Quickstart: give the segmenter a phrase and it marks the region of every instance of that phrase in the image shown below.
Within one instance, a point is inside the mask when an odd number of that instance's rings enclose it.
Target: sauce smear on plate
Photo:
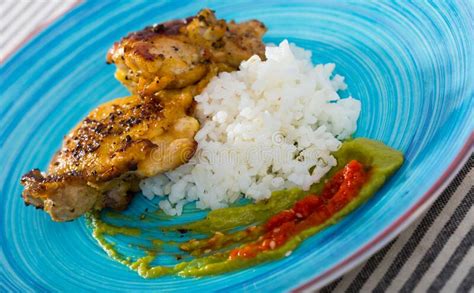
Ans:
[[[240,269],[289,256],[305,239],[334,224],[368,200],[403,163],[403,154],[379,142],[363,138],[343,142],[340,149],[333,154],[338,163],[319,183],[315,184],[307,191],[292,189],[273,192],[268,200],[210,211],[205,218],[180,225],[162,227],[162,239],[149,235],[147,230],[136,226],[137,220],[132,217],[121,222],[130,222],[125,226],[116,226],[105,221],[100,213],[90,214],[89,218],[94,237],[109,256],[146,278],[154,278],[167,275],[177,275],[185,277],[197,277],[219,274]],[[119,248],[111,239],[116,236],[125,237],[129,245],[140,247],[142,257],[121,252]],[[166,241],[167,233],[178,233],[186,238],[176,241]],[[176,263],[163,264],[168,256],[176,256]],[[143,227],[152,227],[154,222],[146,222]],[[145,245],[136,246],[136,241],[142,241]],[[157,225],[164,220],[157,220]],[[122,244],[127,244],[117,238]]]
[[[288,239],[307,229],[321,224],[329,219],[353,199],[356,197],[363,184],[367,181],[368,175],[363,165],[356,160],[352,160],[341,170],[334,175],[325,185],[319,196],[311,194],[296,202],[291,209],[282,211],[269,219],[264,226],[265,234],[256,241],[235,249],[230,252],[229,259],[234,259],[240,257],[249,258],[254,257],[261,252],[277,248],[286,243]]]

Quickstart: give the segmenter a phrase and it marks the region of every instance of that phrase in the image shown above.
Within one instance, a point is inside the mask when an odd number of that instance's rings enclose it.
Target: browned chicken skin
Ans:
[[[50,163],[48,175],[44,175],[37,169],[31,171],[22,177],[22,183],[25,187],[23,194],[24,202],[43,208],[54,220],[61,221],[73,219],[92,209],[100,209],[107,207],[122,209],[127,206],[131,198],[129,192],[138,191],[138,183],[140,179],[173,169],[186,162],[194,153],[196,146],[194,136],[200,127],[198,121],[188,113],[193,102],[193,97],[204,88],[212,74],[209,74],[197,84],[178,90],[163,90],[152,98],[134,95],[105,103],[94,110],[65,138],[63,145]]]
[[[256,53],[264,59],[264,46],[261,39],[266,30],[265,26],[260,22],[253,20],[237,24],[232,21],[227,23],[223,20],[217,20],[212,11],[204,8],[197,16],[148,27],[141,31],[132,33],[113,45],[107,55],[107,62],[116,64],[117,68],[115,75],[132,93],[147,94],[152,94],[162,89],[179,88],[195,83],[207,73],[212,65],[217,66],[221,70],[229,71],[236,70],[242,61],[247,59]]]
[[[117,99],[106,103],[95,109],[66,136],[62,147],[51,161],[47,174],[35,169],[24,175],[20,181],[25,188],[22,195],[26,203],[44,209],[56,221],[72,220],[93,209],[97,210],[107,207],[118,209],[126,209],[133,192],[138,191],[138,180],[173,169],[189,160],[197,147],[194,136],[199,129],[199,123],[192,115],[193,97],[201,92],[212,78],[221,71],[237,70],[239,63],[255,54],[263,56],[264,47],[261,38],[266,29],[259,21],[250,21],[239,24],[216,19],[212,11],[205,9],[194,17],[153,26],[127,36],[109,50],[106,61],[117,64],[116,77],[132,92],[131,96]]]
[[[42,207],[56,220],[61,221],[76,217],[93,208],[111,207],[117,209],[125,208],[130,200],[129,191],[137,191],[137,184],[139,179],[175,168],[188,160],[196,148],[196,144],[193,138],[199,127],[198,121],[186,113],[192,102],[192,91],[183,92],[165,99],[143,99],[137,96],[133,96],[117,99],[100,106],[88,115],[65,139],[63,146],[53,159],[50,165],[47,176],[43,176],[38,170],[33,170],[21,179],[26,188],[23,194],[25,202]]]

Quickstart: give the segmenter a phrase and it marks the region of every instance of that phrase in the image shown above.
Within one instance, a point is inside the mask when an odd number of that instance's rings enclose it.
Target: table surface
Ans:
[[[396,238],[366,261],[345,275],[320,290],[322,292],[414,292],[472,292],[474,281],[474,211],[473,207],[474,199],[474,155],[468,161],[427,212],[420,217]],[[72,0],[1,0],[0,5],[0,60],[5,60],[49,24],[80,2]]]

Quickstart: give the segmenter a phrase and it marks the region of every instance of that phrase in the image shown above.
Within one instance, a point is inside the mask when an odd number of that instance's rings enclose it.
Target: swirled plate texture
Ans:
[[[473,9],[471,1],[438,1],[430,4],[423,1],[396,3],[384,1],[257,1],[236,0],[195,2],[169,1],[106,1],[82,2],[36,37],[2,65],[0,117],[0,189],[1,193],[0,218],[1,252],[0,278],[1,288],[21,291],[31,288],[42,291],[53,290],[106,290],[247,291],[262,290],[269,292],[319,287],[360,262],[391,239],[432,201],[471,152],[474,117],[473,78]],[[192,15],[204,6],[215,9],[219,18],[241,20],[256,18],[264,22],[269,29],[264,41],[277,43],[286,38],[300,46],[312,50],[314,63],[335,62],[337,73],[345,76],[351,94],[362,101],[362,111],[356,135],[376,139],[404,152],[407,160],[400,171],[366,204],[340,222],[304,242],[289,258],[214,277],[194,278],[167,277],[147,280],[110,259],[97,245],[83,219],[67,223],[53,223],[48,215],[31,207],[25,208],[21,198],[20,175],[34,167],[45,168],[67,132],[92,109],[103,102],[128,93],[113,77],[114,67],[105,65],[105,53],[112,43],[131,31],[137,30],[149,24]]]

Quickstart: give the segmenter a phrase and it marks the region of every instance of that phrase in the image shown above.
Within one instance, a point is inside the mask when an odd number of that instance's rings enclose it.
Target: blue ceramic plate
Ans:
[[[228,1],[185,2],[173,1],[102,1],[81,3],[31,41],[1,67],[0,148],[0,191],[1,195],[0,216],[1,254],[0,282],[3,288],[20,291],[30,288],[38,290],[172,290],[281,291],[319,287],[356,265],[380,248],[404,228],[431,203],[470,154],[473,141],[474,106],[472,2],[438,1],[437,5],[423,2],[399,4],[383,1],[318,1],[247,1]],[[269,29],[264,41],[277,43],[285,38],[312,51],[314,63],[333,62],[337,64],[336,72],[345,76],[352,95],[362,101],[362,112],[356,135],[376,139],[404,152],[407,160],[398,173],[369,202],[336,225],[307,240],[290,257],[248,269],[219,276],[198,279],[173,277],[146,280],[107,257],[92,237],[84,219],[67,223],[53,223],[47,214],[30,207],[26,209],[21,199],[20,176],[33,167],[45,168],[67,132],[91,110],[101,103],[128,93],[113,77],[114,67],[105,65],[105,53],[112,43],[128,32],[139,29],[148,24],[193,15],[204,6],[214,8],[220,18],[240,20],[256,18],[264,22]],[[150,204],[138,197],[129,213]],[[187,218],[193,217],[193,210],[188,210]]]

